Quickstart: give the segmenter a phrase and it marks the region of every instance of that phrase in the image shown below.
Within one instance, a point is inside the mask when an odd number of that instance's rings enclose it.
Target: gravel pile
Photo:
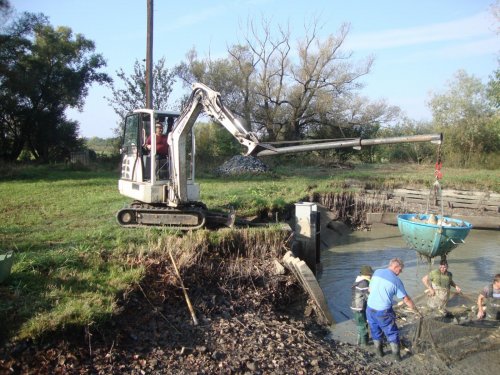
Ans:
[[[262,161],[255,157],[249,156],[244,156],[238,155],[233,157],[215,170],[215,173],[220,176],[231,176],[245,174],[258,174],[265,173],[269,171],[269,169]]]

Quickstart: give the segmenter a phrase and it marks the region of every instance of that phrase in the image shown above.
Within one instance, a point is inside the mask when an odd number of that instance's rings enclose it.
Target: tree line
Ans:
[[[52,27],[44,15],[25,13],[1,27],[0,41],[0,159],[6,161],[17,161],[23,152],[28,153],[34,158],[43,162],[64,159],[72,149],[82,147],[82,141],[78,135],[78,123],[66,117],[65,110],[70,107],[82,109],[90,84],[112,82],[108,75],[99,71],[105,64],[103,56],[94,52],[95,44],[80,34],[74,34],[69,27]],[[10,7],[7,2],[3,0],[0,7],[4,18]]]
[[[404,116],[399,107],[391,105],[383,100],[372,100],[362,95],[362,77],[370,73],[374,61],[372,56],[357,62],[345,46],[350,24],[342,24],[336,33],[321,38],[320,20],[312,19],[298,39],[293,41],[289,28],[274,26],[265,19],[249,21],[243,42],[229,46],[225,58],[199,58],[196,50],[190,50],[178,65],[168,68],[164,57],[155,62],[153,72],[153,105],[155,109],[180,109],[188,94],[176,104],[171,101],[172,86],[180,80],[189,93],[192,82],[202,82],[220,93],[226,106],[242,119],[247,128],[257,133],[262,141],[271,142],[347,138],[372,138],[434,132],[443,132],[446,139],[441,151],[444,158],[458,166],[498,165],[500,148],[499,93],[499,70],[494,71],[487,84],[463,71],[457,72],[444,92],[434,94],[429,103],[433,116],[429,123],[416,122]],[[107,100],[121,120],[133,109],[145,106],[145,64],[136,60],[132,74],[119,69],[116,82],[100,70],[105,67],[103,56],[94,52],[94,43],[79,34],[74,35],[68,27],[52,27],[44,16],[25,13],[0,29],[0,160],[17,161],[23,152],[29,152],[31,156],[40,161],[58,160],[71,150],[84,146],[78,135],[78,124],[65,117],[65,110],[70,107],[81,108],[91,83],[110,85],[112,94]],[[400,145],[387,147],[370,148],[356,153],[356,157],[366,162],[404,160],[419,162],[435,159],[435,148],[422,145]],[[233,152],[235,148],[221,143],[230,142],[215,125],[198,132],[201,149],[207,152]],[[338,160],[353,158],[351,150],[334,150],[322,154]],[[0,0],[0,13],[4,4],[8,4],[7,0]],[[116,130],[117,137],[121,132],[120,124]]]

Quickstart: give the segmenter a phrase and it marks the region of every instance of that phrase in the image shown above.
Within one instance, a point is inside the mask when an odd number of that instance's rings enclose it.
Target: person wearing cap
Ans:
[[[400,344],[399,330],[396,323],[396,315],[393,309],[393,297],[401,298],[406,305],[420,315],[413,301],[405,290],[403,283],[398,276],[402,271],[404,267],[403,261],[398,258],[391,259],[387,268],[376,270],[372,276],[370,283],[370,292],[368,297],[366,315],[375,349],[375,354],[379,357],[383,356],[382,340],[385,335],[390,345],[394,359],[397,361],[401,360],[399,343]]]
[[[444,309],[449,299],[451,287],[454,287],[458,293],[461,293],[461,288],[454,282],[452,273],[448,271],[448,262],[444,259],[440,261],[439,269],[433,270],[422,278],[423,283],[427,288],[426,292],[429,296],[429,300],[428,303],[430,307],[437,308],[440,310]]]
[[[368,325],[366,315],[366,307],[369,291],[369,284],[371,277],[373,274],[373,270],[370,266],[364,265],[361,268],[360,273],[356,278],[354,283],[352,286],[352,298],[351,309],[353,312],[353,319],[356,325],[358,335],[357,340],[357,344],[363,347],[368,345]]]
[[[163,134],[163,124],[162,124],[158,122],[155,126],[156,140],[156,154],[164,158],[168,157],[168,149],[167,136]],[[146,148],[151,151],[151,136],[149,136],[146,141]]]

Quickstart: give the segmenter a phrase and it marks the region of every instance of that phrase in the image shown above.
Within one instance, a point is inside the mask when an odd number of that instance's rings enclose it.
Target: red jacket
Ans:
[[[156,153],[163,156],[168,156],[168,149],[167,136],[165,135],[159,135],[161,136],[156,136]],[[146,144],[149,145],[151,144],[151,136],[149,136],[146,141]]]

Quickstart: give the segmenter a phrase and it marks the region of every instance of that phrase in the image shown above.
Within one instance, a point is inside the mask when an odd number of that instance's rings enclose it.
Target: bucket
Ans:
[[[445,217],[442,218],[449,224],[445,225],[430,224],[426,222],[430,215],[402,214],[398,216],[398,226],[400,231],[409,247],[415,250],[419,253],[427,257],[432,258],[436,256],[445,256],[460,244],[465,242],[464,240],[472,228],[471,224],[462,220]],[[441,219],[441,216],[437,215],[436,220]]]
[[[0,255],[0,283],[1,283],[10,275],[12,266],[13,264],[14,257],[13,256],[13,251],[8,251],[8,252],[1,254]]]

